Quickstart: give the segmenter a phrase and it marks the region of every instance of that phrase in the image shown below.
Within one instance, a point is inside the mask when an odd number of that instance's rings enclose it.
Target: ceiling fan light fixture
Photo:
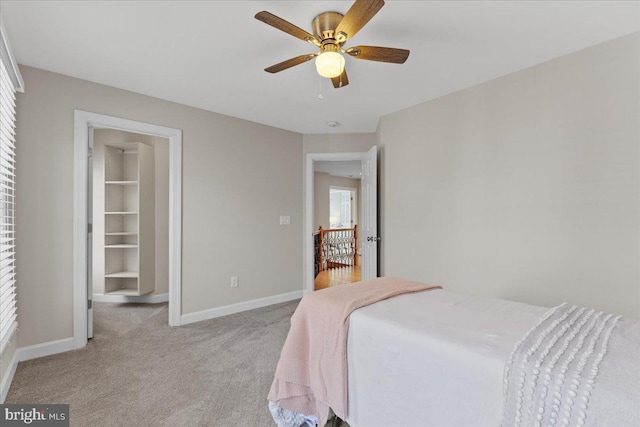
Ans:
[[[320,76],[327,78],[332,78],[340,76],[344,70],[345,64],[345,59],[340,53],[333,51],[327,51],[319,54],[317,57],[315,62],[317,71]]]

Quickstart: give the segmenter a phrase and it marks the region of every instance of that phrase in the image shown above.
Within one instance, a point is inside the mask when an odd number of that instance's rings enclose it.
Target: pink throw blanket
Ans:
[[[283,408],[307,415],[317,415],[322,425],[327,421],[330,407],[341,419],[346,419],[348,382],[347,363],[347,339],[350,314],[357,309],[398,295],[442,288],[440,287],[400,279],[383,277],[351,284],[337,286],[314,292],[303,298],[291,319],[291,327],[283,348],[268,399]]]

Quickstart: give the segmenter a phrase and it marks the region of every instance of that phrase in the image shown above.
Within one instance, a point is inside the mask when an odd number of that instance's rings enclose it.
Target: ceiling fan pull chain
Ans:
[[[322,89],[322,77],[318,76],[318,93],[317,97],[319,100],[323,100]]]

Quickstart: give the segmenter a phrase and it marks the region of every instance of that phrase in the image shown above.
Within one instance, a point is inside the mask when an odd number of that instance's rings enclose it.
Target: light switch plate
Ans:
[[[280,225],[289,225],[291,224],[291,220],[290,216],[280,216]]]

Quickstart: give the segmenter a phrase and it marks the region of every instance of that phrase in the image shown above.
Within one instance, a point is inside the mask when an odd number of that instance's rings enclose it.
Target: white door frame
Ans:
[[[314,161],[343,161],[366,160],[368,152],[346,152],[344,153],[307,153],[305,165],[306,175],[306,191],[305,204],[306,208],[305,215],[305,221],[303,241],[304,249],[305,274],[303,291],[305,295],[314,291],[314,273],[313,265],[314,261],[313,252],[313,236],[314,228],[313,224],[314,208]],[[362,213],[358,212],[359,216]]]
[[[81,348],[87,345],[87,304],[88,300],[87,283],[87,258],[88,216],[87,212],[88,200],[88,173],[89,137],[90,129],[112,129],[161,137],[169,139],[170,144],[169,199],[169,326],[179,326],[181,317],[181,246],[182,222],[181,218],[182,208],[182,130],[171,128],[75,109],[74,114],[74,185],[73,216],[73,326],[74,348]]]

